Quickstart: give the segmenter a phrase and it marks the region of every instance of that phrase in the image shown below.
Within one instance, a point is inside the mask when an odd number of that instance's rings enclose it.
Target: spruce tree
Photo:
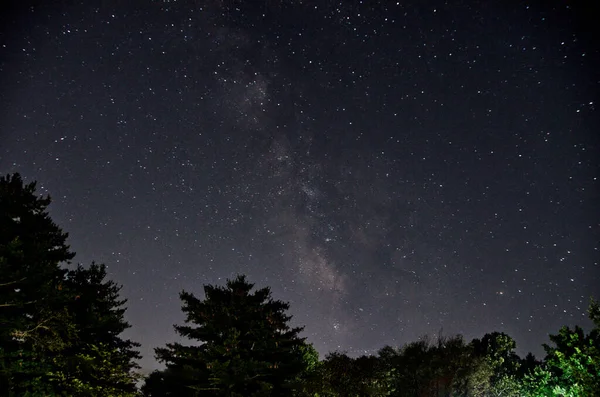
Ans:
[[[19,174],[0,177],[0,396],[129,396],[135,393],[135,375],[131,372],[136,366],[134,359],[139,358],[135,343],[121,338],[120,334],[130,326],[124,320],[124,301],[119,298],[120,287],[111,281],[106,281],[106,267],[94,264],[87,270],[80,266],[70,272],[63,268],[74,256],[66,243],[67,235],[51,219],[47,211],[51,198],[36,196],[36,183],[24,184]]]
[[[66,242],[67,235],[52,221],[47,211],[51,198],[35,195],[36,183],[25,184],[19,174],[0,177],[0,385],[0,395],[25,395],[29,394],[50,395],[45,378],[53,356],[63,349],[74,330],[68,314],[65,309],[65,297],[61,290],[65,272],[59,264],[69,262],[74,256]]]
[[[254,285],[248,282],[243,275],[228,281],[225,287],[220,287],[208,285],[204,287],[205,299],[201,300],[185,290],[180,294],[186,319],[186,325],[175,325],[178,334],[200,344],[185,346],[179,343],[170,343],[164,348],[156,348],[156,358],[167,365],[167,373],[163,381],[175,378],[178,383],[172,387],[184,387],[187,392],[179,395],[226,396],[287,396],[292,394],[297,379],[304,369],[303,350],[304,340],[297,335],[302,329],[288,326],[291,317],[285,313],[289,308],[288,304],[271,298],[270,288],[264,288],[252,291]],[[148,395],[159,395],[146,388]],[[160,377],[155,373],[153,381]]]
[[[69,296],[67,309],[77,330],[77,336],[55,361],[57,369],[52,378],[57,388],[68,395],[89,396],[104,396],[121,397],[135,395],[137,375],[134,370],[140,367],[133,361],[140,358],[139,352],[135,349],[140,346],[138,343],[123,339],[120,334],[131,326],[124,319],[126,300],[119,297],[121,287],[111,280],[106,280],[106,266],[93,263],[88,269],[80,265],[67,273],[64,283],[64,290]]]

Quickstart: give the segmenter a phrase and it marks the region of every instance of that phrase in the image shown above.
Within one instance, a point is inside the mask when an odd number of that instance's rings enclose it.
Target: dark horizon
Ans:
[[[598,298],[600,223],[598,207],[600,55],[589,10],[575,4],[506,4],[501,8],[492,1],[464,2],[453,6],[436,1],[371,6],[357,2],[264,2],[256,5],[232,1],[138,2],[134,5],[105,1],[98,5],[3,5],[0,18],[0,173],[20,172],[28,182],[38,180],[38,192],[52,195],[51,216],[69,236],[76,263],[103,262],[129,302],[126,317],[133,326],[125,335],[142,344],[143,370],[158,368],[152,349],[176,338],[171,324],[183,322],[178,292],[184,289],[201,297],[203,284],[221,284],[236,274],[246,274],[257,287],[270,286],[275,298],[290,302],[294,324],[306,326],[303,334],[322,354],[339,349],[354,355],[373,353],[385,345],[398,346],[443,329],[445,335],[461,334],[468,340],[498,330],[515,338],[519,354],[543,356],[541,345],[563,325],[591,326],[586,313],[590,296]]]

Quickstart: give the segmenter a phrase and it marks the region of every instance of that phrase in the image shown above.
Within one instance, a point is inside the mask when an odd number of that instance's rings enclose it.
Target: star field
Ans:
[[[184,289],[201,295],[203,283],[220,283],[240,272],[259,286],[271,286],[275,297],[290,302],[295,324],[306,325],[304,335],[323,354],[336,348],[360,355],[414,340],[425,333],[464,334],[467,339],[502,330],[515,338],[521,352],[541,353],[541,344],[562,325],[587,324],[586,310],[590,295],[598,296],[600,282],[599,129],[600,55],[587,9],[560,2],[453,2],[279,1],[250,2],[214,1],[82,2],[78,4],[4,5],[0,20],[0,172],[19,172],[53,197],[51,216],[68,234],[76,263],[105,262],[128,301],[129,337],[142,343],[143,368],[157,368],[152,349],[176,338],[171,324],[182,322],[178,292]]]

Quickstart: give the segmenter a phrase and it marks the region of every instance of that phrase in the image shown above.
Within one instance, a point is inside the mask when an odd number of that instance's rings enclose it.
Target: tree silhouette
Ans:
[[[66,242],[67,235],[50,218],[47,208],[51,201],[49,197],[40,197],[35,194],[36,183],[25,184],[19,174],[0,177],[0,372],[0,382],[3,386],[0,393],[19,395],[29,392],[43,394],[49,392],[45,378],[51,364],[51,358],[63,349],[74,331],[68,314],[64,308],[66,301],[61,289],[66,271],[60,268],[60,263],[66,263],[74,257]]]
[[[73,339],[55,362],[61,366],[52,376],[57,388],[68,395],[111,396],[130,396],[135,395],[138,376],[134,371],[139,366],[133,361],[141,357],[136,349],[140,344],[122,338],[120,334],[131,326],[124,320],[126,300],[120,299],[119,294],[121,287],[112,281],[106,279],[106,266],[93,263],[88,269],[79,266],[74,270],[68,272],[64,282],[64,292],[69,295],[67,308],[77,331],[77,337]]]
[[[24,184],[19,174],[0,177],[0,396],[46,396],[61,395],[123,397],[135,394],[135,375],[130,371],[136,367],[133,360],[140,357],[134,349],[138,345],[119,336],[129,325],[123,319],[125,301],[119,299],[119,287],[111,281],[106,281],[106,268],[93,264],[88,270],[81,267],[68,271],[60,266],[68,263],[74,256],[66,243],[67,235],[50,219],[47,209],[51,198],[36,196],[36,183]]]
[[[200,342],[200,345],[186,346],[179,343],[170,343],[164,348],[156,348],[156,358],[167,365],[167,372],[164,377],[165,383],[174,378],[168,374],[177,374],[179,385],[184,384],[188,393],[179,395],[243,396],[282,396],[291,395],[294,388],[294,382],[301,374],[306,364],[303,357],[304,340],[298,337],[301,328],[292,328],[287,324],[292,318],[284,313],[290,306],[286,303],[272,299],[269,287],[252,291],[254,286],[242,275],[232,280],[228,280],[225,287],[205,285],[205,300],[200,300],[190,293],[184,291],[180,294],[186,319],[186,325],[176,325],[175,329],[181,336]],[[146,393],[153,396],[158,394],[146,387]],[[170,387],[159,386],[166,390]],[[159,377],[155,373],[154,380]]]

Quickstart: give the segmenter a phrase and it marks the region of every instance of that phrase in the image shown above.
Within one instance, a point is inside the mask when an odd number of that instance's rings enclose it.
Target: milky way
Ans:
[[[151,1],[134,5],[105,1],[42,6],[4,5],[0,17],[0,172],[19,172],[28,180],[39,180],[39,192],[52,194],[51,215],[69,234],[76,263],[105,262],[128,301],[129,337],[142,343],[144,369],[157,368],[152,349],[176,338],[171,325],[182,321],[178,292],[184,289],[202,296],[202,286],[244,273],[258,286],[271,286],[274,297],[290,302],[295,324],[305,326],[304,336],[323,353],[338,349],[354,354],[373,353],[386,344],[399,345],[425,334],[463,334],[468,338],[504,330],[516,339],[520,354],[530,350],[539,354],[548,334],[565,324],[587,324],[585,311],[590,295],[598,297],[600,222],[598,204],[600,56],[589,11],[559,2],[537,6],[514,2],[500,7],[493,1],[461,2],[457,6],[440,2],[368,2],[276,1],[254,2]]]

